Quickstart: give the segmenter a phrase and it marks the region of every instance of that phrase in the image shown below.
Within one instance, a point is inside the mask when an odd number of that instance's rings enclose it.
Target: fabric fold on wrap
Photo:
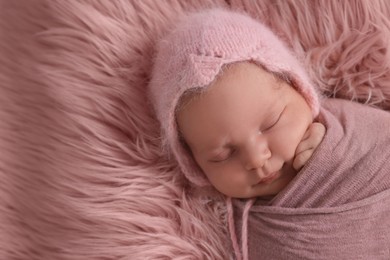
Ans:
[[[348,101],[335,99],[325,99],[318,119],[328,128],[325,137],[311,158],[290,184],[270,201],[257,200],[250,210],[248,224],[248,239],[249,259],[390,259],[390,113],[360,104]],[[242,214],[246,200],[233,200],[236,231],[241,238]]]

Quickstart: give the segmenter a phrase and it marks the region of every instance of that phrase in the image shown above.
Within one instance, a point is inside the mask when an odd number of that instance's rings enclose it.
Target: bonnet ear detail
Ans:
[[[193,86],[204,86],[210,84],[215,78],[218,74],[224,61],[220,58],[211,55],[209,56],[198,55],[194,54],[190,54],[188,59],[189,61],[189,68],[188,73],[190,73],[191,78],[193,78],[195,82],[193,82]]]

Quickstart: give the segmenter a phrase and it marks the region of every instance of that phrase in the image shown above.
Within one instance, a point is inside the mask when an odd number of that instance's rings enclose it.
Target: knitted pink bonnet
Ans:
[[[210,185],[205,175],[192,157],[191,153],[182,145],[179,138],[175,115],[175,110],[179,100],[185,91],[195,88],[205,88],[210,85],[219,73],[223,65],[240,61],[252,61],[262,66],[268,71],[286,74],[296,89],[305,99],[311,108],[314,119],[319,111],[319,98],[305,71],[283,42],[269,29],[259,22],[243,14],[222,9],[212,9],[185,16],[167,36],[160,41],[157,47],[157,53],[149,87],[149,95],[162,129],[162,141],[163,147],[168,154],[174,156],[187,179],[193,183],[200,186]]]

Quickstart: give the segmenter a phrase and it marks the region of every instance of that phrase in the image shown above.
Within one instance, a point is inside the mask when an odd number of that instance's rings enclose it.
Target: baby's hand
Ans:
[[[325,126],[322,123],[315,122],[310,125],[305,134],[302,140],[299,144],[297,148],[295,153],[295,157],[293,163],[293,168],[297,171],[302,168],[312,155],[317,147],[321,142],[325,134],[326,130]]]

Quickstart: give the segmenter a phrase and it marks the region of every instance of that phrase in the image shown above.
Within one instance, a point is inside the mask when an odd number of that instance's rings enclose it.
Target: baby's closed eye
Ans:
[[[272,129],[280,120],[282,116],[285,109],[284,107],[284,109],[280,111],[280,112],[275,115],[273,115],[270,119],[266,120],[270,122],[268,123],[267,123],[265,127],[261,132],[264,132]]]
[[[212,162],[216,162],[214,163],[226,161],[227,160],[232,156],[235,151],[235,150],[230,148],[223,151],[217,155],[213,157],[208,161]]]

